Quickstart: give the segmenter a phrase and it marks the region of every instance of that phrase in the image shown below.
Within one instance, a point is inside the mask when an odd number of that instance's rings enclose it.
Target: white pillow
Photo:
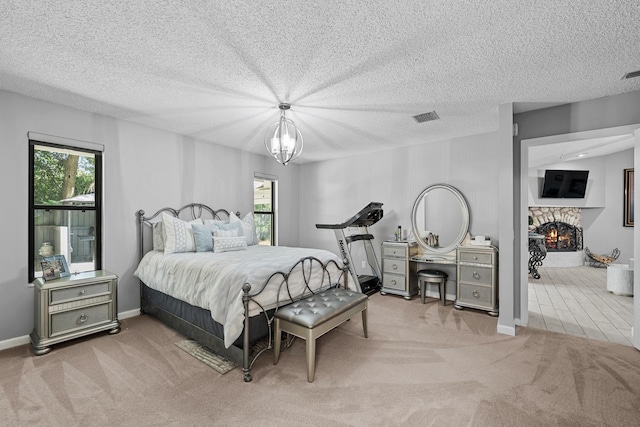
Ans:
[[[229,224],[229,220],[210,219],[206,219],[203,221],[205,225],[213,224],[216,225]]]
[[[196,248],[193,229],[190,224],[202,224],[201,218],[188,222],[187,222],[163,212],[162,217],[164,233],[164,253],[165,255],[173,253],[194,252]]]
[[[247,245],[254,245],[258,244],[258,239],[254,221],[253,216],[251,212],[249,212],[240,220],[234,213],[230,213],[230,223],[241,222],[243,230]]]
[[[164,251],[164,230],[162,221],[157,221],[159,222],[154,223],[152,227],[153,231],[153,250],[158,251]]]
[[[244,237],[244,234],[234,229],[235,230],[230,230],[214,229],[212,232],[213,237],[237,237],[241,236]]]
[[[244,236],[234,237],[217,237],[213,237],[214,252],[221,252],[241,250],[246,250],[247,246],[246,240]]]

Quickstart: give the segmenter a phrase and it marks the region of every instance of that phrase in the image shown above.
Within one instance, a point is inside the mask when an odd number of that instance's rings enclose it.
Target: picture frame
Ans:
[[[623,227],[634,227],[634,182],[634,169],[633,168],[629,169],[624,169],[624,194]]]
[[[54,256],[43,257],[42,262],[42,266],[43,276],[45,280],[51,280],[59,278],[66,277],[70,276],[70,274],[66,259],[64,255],[52,255]]]
[[[50,261],[43,261],[41,262],[43,278],[45,281],[54,280],[60,278],[60,271],[55,269],[54,267],[54,263]]]

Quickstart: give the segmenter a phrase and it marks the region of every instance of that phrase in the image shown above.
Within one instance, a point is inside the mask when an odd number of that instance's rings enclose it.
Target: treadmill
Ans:
[[[381,273],[380,266],[376,257],[372,242],[374,238],[368,231],[368,227],[378,222],[383,216],[382,203],[376,202],[371,202],[352,217],[340,224],[316,224],[317,229],[332,229],[335,234],[340,252],[343,258],[349,262],[349,270],[357,291],[370,295],[379,291],[381,287]],[[364,245],[367,261],[374,275],[357,275],[354,262],[351,255],[351,244],[356,242],[362,242]],[[354,234],[346,235],[345,230],[351,228],[358,228]]]

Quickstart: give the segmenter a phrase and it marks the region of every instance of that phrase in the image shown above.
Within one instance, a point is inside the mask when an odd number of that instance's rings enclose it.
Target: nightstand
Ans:
[[[117,318],[117,276],[104,270],[76,274],[66,277],[49,281],[39,278],[34,281],[35,323],[34,329],[30,336],[35,354],[40,355],[48,353],[51,349],[51,345],[90,334],[107,330],[112,334],[118,333],[120,329],[120,323]]]

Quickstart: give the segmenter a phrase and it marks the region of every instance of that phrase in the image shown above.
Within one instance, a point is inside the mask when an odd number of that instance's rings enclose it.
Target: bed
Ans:
[[[319,291],[341,285],[348,288],[348,267],[332,252],[318,249],[264,246],[258,244],[251,214],[244,217],[221,209],[216,210],[200,203],[192,203],[177,209],[164,208],[147,217],[143,210],[137,211],[139,263],[134,274],[140,281],[141,313],[154,316],[165,324],[242,367],[244,382],[252,381],[251,369],[256,358],[263,352],[272,348],[272,329],[273,315],[279,308]]]

